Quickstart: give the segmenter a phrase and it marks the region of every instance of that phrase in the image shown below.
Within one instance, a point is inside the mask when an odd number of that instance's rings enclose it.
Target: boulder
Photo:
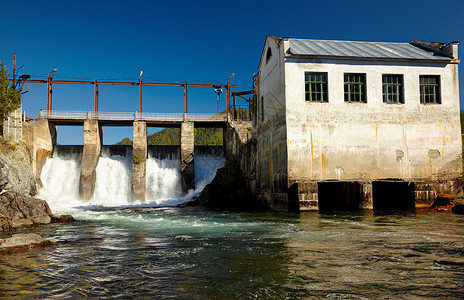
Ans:
[[[39,199],[22,195],[12,191],[8,191],[0,194],[0,227],[4,230],[8,230],[26,226],[31,226],[44,225],[53,222],[67,222],[75,220],[70,216],[54,216],[46,201]]]
[[[452,207],[452,212],[458,214],[463,214],[464,216],[464,204],[456,204],[456,205]]]
[[[55,244],[57,240],[49,239],[45,239],[36,234],[31,233],[29,234],[16,234],[9,238],[5,239],[0,239],[0,251],[6,251],[15,249],[32,248],[30,247],[45,246]]]
[[[212,182],[205,187],[198,198],[184,204],[184,206],[200,206],[225,210],[236,211],[256,211],[265,210],[266,208],[258,203],[256,198],[252,193],[246,183],[246,179],[237,162],[232,160],[227,160],[225,166],[217,170],[216,175]]]
[[[9,169],[8,165],[4,160],[0,158],[0,191],[4,190],[7,185],[9,181]]]
[[[21,143],[12,145],[5,145],[1,142],[0,147],[0,190],[2,191],[11,190],[27,196],[33,196],[37,194],[37,186],[35,177],[32,171],[29,153],[25,146]]]
[[[434,202],[431,207],[432,208],[446,206],[450,205],[451,203],[455,198],[455,196],[447,194],[440,194],[435,198]]]
[[[51,219],[51,223],[61,223],[72,222],[76,220],[70,215],[58,215],[60,216],[53,215]]]

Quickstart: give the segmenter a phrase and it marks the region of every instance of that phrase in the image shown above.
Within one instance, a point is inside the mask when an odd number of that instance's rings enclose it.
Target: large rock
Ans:
[[[5,239],[0,239],[0,251],[6,251],[15,249],[32,248],[30,247],[45,246],[55,244],[57,240],[49,239],[45,239],[36,234],[31,233],[29,234],[16,234],[9,238]]]
[[[246,179],[237,162],[232,160],[228,160],[223,168],[218,169],[215,177],[211,183],[206,186],[198,198],[190,202],[185,204],[185,206],[201,206],[226,210],[237,211],[253,211],[266,210],[267,208],[259,204],[254,196],[249,189],[246,183]]]
[[[15,191],[21,194],[32,196],[37,195],[37,187],[34,175],[32,171],[29,154],[27,150],[23,144],[6,145],[2,144],[0,146],[0,191],[6,190]]]
[[[0,227],[4,230],[8,230],[25,226],[34,226],[48,224],[52,222],[67,222],[75,220],[70,216],[54,216],[46,201],[39,199],[22,195],[12,191],[8,191],[0,194]]]

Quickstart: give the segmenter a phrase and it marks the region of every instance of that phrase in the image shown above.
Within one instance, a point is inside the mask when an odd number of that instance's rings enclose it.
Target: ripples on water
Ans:
[[[464,298],[464,216],[442,213],[423,212],[398,214],[348,213],[321,214],[315,213],[287,214],[224,213],[195,209],[161,208],[129,208],[116,210],[96,211],[82,211],[77,215],[81,222],[37,228],[30,231],[62,241],[56,246],[0,256],[0,298],[111,298],[200,299],[355,299],[402,298],[413,299],[444,298],[455,299]]]

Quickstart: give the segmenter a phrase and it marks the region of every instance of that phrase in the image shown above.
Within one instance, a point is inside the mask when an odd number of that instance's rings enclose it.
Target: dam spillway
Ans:
[[[132,202],[144,202],[147,197],[147,176],[150,175],[147,169],[147,162],[151,159],[179,161],[181,183],[181,196],[185,196],[197,187],[199,182],[195,170],[195,154],[197,146],[194,145],[194,129],[198,126],[216,127],[225,125],[223,121],[219,122],[205,123],[205,121],[192,121],[186,120],[173,124],[166,124],[170,126],[180,126],[180,144],[178,148],[174,147],[161,146],[156,149],[147,145],[147,126],[159,125],[142,120],[124,121],[124,126],[133,125],[133,144],[131,148],[116,146],[103,146],[103,125],[109,126],[122,125],[102,120],[90,119],[61,123],[56,120],[50,120],[40,117],[29,122],[25,128],[25,142],[31,150],[33,170],[37,180],[41,179],[41,173],[48,158],[55,154],[55,158],[66,159],[60,153],[64,152],[76,158],[77,152],[80,159],[80,170],[78,192],[80,198],[87,200],[94,198],[97,181],[97,168],[100,160],[105,160],[112,157],[119,157],[119,161],[125,163],[129,162],[132,166],[124,169],[130,169],[130,198]],[[80,149],[69,147],[64,147],[55,152],[55,148],[62,147],[57,145],[57,132],[56,125],[84,125],[84,144]]]
[[[54,151],[53,156],[48,158],[43,167],[40,179],[43,187],[39,190],[39,197],[51,202],[53,206],[67,206],[71,203],[75,206],[84,206],[91,205],[96,206],[115,207],[143,203],[156,206],[175,205],[187,201],[200,192],[206,184],[210,182],[218,169],[224,165],[225,159],[220,147],[199,147],[195,154],[195,187],[186,193],[182,192],[181,174],[180,170],[181,162],[179,156],[180,146],[150,146],[146,167],[146,178],[145,182],[146,192],[145,198],[141,201],[133,202],[131,196],[132,160],[131,155],[133,146],[103,146],[96,169],[95,192],[91,198],[83,201],[79,195],[79,178],[81,171],[82,150],[84,146],[64,146],[56,145]],[[56,204],[61,201],[68,203]]]

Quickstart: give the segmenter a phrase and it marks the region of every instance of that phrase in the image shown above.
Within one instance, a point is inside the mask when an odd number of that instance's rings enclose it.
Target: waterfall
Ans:
[[[149,158],[147,161],[146,174],[146,198],[147,202],[155,202],[158,204],[162,204],[167,200],[182,199],[182,192],[180,168],[180,159],[165,159],[161,160],[153,158]]]
[[[81,203],[79,196],[79,183],[81,166],[82,146],[56,146],[52,157],[47,159],[42,169],[40,179],[42,186],[39,190],[37,197],[46,200],[54,212],[57,211],[66,211],[67,208],[76,206]]]
[[[145,203],[131,203],[131,182],[132,174],[131,147],[110,147],[104,146],[96,170],[95,192],[92,199],[85,201],[79,198],[79,183],[82,152],[82,147],[57,146],[53,156],[46,161],[40,177],[43,186],[39,191],[39,198],[46,199],[53,211],[68,211],[72,208],[79,207],[118,207],[134,205],[153,206],[165,206],[176,205],[190,200],[194,195],[198,195],[204,187],[214,178],[217,169],[224,165],[225,160],[221,151],[208,151],[202,150],[196,151],[194,163],[196,178],[196,188],[184,196],[182,196],[180,167],[179,148],[162,148],[157,155],[153,147],[150,156],[147,160],[146,171],[146,198]],[[154,152],[156,157],[151,157]]]

